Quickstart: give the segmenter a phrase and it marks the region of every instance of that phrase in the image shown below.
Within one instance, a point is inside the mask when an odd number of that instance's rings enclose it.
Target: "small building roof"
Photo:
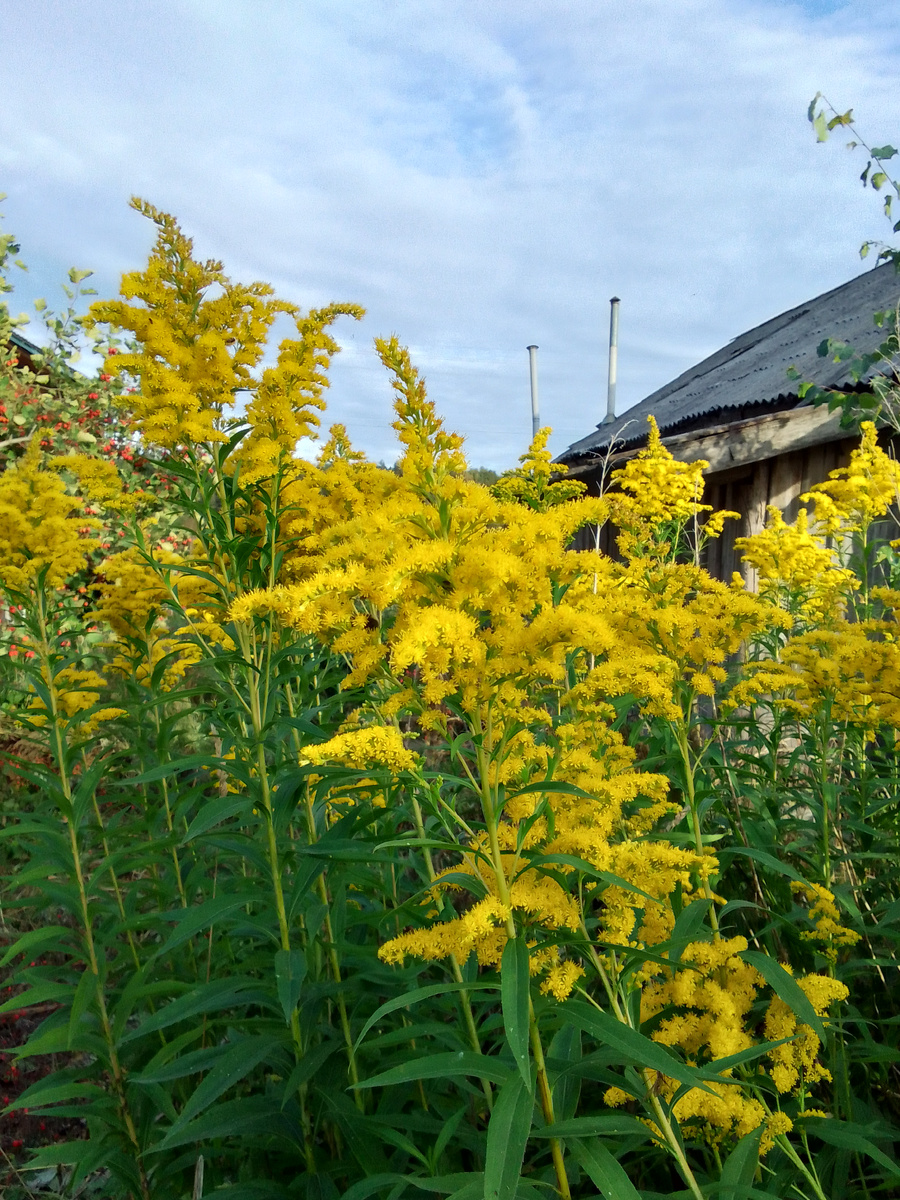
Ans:
[[[648,416],[654,416],[664,437],[731,423],[803,405],[796,391],[801,381],[837,388],[853,386],[847,362],[833,362],[834,355],[820,357],[816,350],[827,337],[850,344],[859,354],[874,351],[885,340],[887,329],[875,326],[873,314],[895,308],[900,300],[900,278],[892,261],[865,273],[746,332],[609,423],[600,424],[593,432],[570,446],[556,460],[571,465],[604,453],[614,443],[623,450],[646,440]],[[787,371],[796,367],[798,380],[791,379]]]
[[[10,335],[10,342],[15,346],[24,351],[31,356],[43,353],[40,347],[13,329]]]

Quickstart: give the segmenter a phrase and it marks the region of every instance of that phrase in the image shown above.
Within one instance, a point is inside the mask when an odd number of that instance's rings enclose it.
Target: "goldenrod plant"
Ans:
[[[93,317],[134,339],[115,364],[131,384],[143,455],[165,457],[180,517],[180,548],[161,547],[139,505],[132,512],[130,546],[107,559],[93,594],[93,640],[67,633],[64,584],[91,542],[83,505],[123,506],[112,476],[71,463],[69,491],[32,452],[0,479],[0,581],[15,610],[15,649],[2,662],[8,687],[18,689],[23,821],[8,834],[29,863],[5,888],[12,1006],[45,1005],[48,1013],[19,1056],[56,1055],[57,1068],[13,1101],[33,1112],[83,1117],[89,1137],[34,1148],[19,1176],[58,1165],[65,1188],[118,1197],[398,1197],[437,1193],[458,1200],[528,1197],[864,1197],[895,1193],[896,1041],[896,729],[900,720],[895,593],[860,574],[859,554],[893,496],[895,473],[867,431],[851,466],[814,490],[794,525],[778,513],[742,549],[763,580],[759,595],[710,577],[703,549],[731,517],[703,504],[703,464],[676,463],[652,426],[648,443],[598,499],[551,466],[543,429],[516,467],[488,486],[469,478],[462,439],[445,428],[407,351],[395,337],[374,342],[392,385],[401,457],[394,471],[367,462],[335,425],[315,462],[297,457],[297,444],[317,431],[339,316],[362,318],[358,306],[335,304],[304,314],[260,284],[234,285],[220,263],[200,263],[174,218],[136,201],[159,232],[147,269],[125,276],[122,299],[94,305]],[[619,556],[570,549],[579,528],[614,521]],[[292,317],[297,332],[267,357],[265,339],[277,314]]]

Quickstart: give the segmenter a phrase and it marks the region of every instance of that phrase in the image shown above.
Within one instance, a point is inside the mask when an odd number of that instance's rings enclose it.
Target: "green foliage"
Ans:
[[[806,382],[801,383],[798,395],[814,404],[827,406],[830,411],[840,411],[842,428],[857,429],[862,420],[871,420],[900,433],[900,312],[899,308],[873,314],[875,326],[887,330],[885,338],[875,350],[864,354],[859,353],[846,343],[832,338],[825,339],[818,348],[819,357],[832,358],[835,363],[845,363],[854,386],[845,390],[825,388]],[[880,168],[898,155],[898,150],[891,145],[869,146],[858,131],[852,109],[840,114],[821,93],[817,93],[808,107],[808,118],[814,129],[818,142],[825,142],[834,130],[847,128],[853,131],[853,139],[846,144],[851,151],[861,147],[869,156],[860,178],[863,185],[877,192],[884,191],[883,210],[895,233],[900,232],[900,220],[894,221],[892,207],[894,200],[900,196],[900,184]],[[900,250],[882,242],[867,240],[860,248],[860,257],[865,259],[873,248],[878,250],[877,261],[891,261],[900,273]],[[800,378],[795,370],[788,373],[795,379]]]

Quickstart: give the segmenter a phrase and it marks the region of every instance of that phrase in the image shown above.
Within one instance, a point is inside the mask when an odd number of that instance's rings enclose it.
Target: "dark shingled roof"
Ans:
[[[800,405],[797,389],[799,381],[809,381],[828,388],[852,385],[847,362],[834,363],[833,356],[819,357],[816,350],[826,337],[845,342],[861,353],[874,351],[884,340],[888,329],[875,327],[872,314],[896,307],[900,298],[900,279],[893,263],[886,263],[745,333],[633,407],[612,423],[599,425],[595,431],[570,446],[556,461],[572,464],[580,458],[604,452],[614,440],[623,448],[643,442],[647,434],[646,417],[654,416],[664,436],[743,419]],[[788,368],[794,366],[800,374],[797,382],[788,377]]]
[[[30,355],[34,355],[42,353],[41,348],[37,345],[13,329],[10,335],[10,340],[12,344],[23,350]]]

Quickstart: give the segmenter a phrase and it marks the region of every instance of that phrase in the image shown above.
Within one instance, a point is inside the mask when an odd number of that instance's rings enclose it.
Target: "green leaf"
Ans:
[[[820,111],[813,117],[812,123],[817,137],[817,142],[821,143],[827,141],[828,137],[828,130],[824,112]]]
[[[158,1149],[164,1149],[180,1143],[180,1136],[186,1125],[195,1117],[206,1110],[226,1091],[242,1080],[268,1056],[280,1048],[280,1044],[275,1038],[263,1036],[256,1038],[246,1038],[237,1042],[218,1058],[216,1063],[192,1094],[179,1115],[178,1121],[173,1125],[159,1144]]]
[[[722,1200],[740,1200],[741,1193],[740,1189],[752,1186],[759,1159],[759,1146],[764,1127],[762,1123],[758,1128],[743,1136],[727,1159],[722,1170],[720,1196]]]
[[[526,866],[536,868],[546,864],[557,864],[575,868],[587,877],[597,879],[611,886],[618,887],[638,895],[660,907],[663,902],[616,874],[595,868],[589,863],[572,855],[555,853],[530,857]]]
[[[276,952],[274,965],[278,996],[285,1018],[286,1024],[290,1024],[291,1017],[296,1008],[307,971],[306,957],[298,950],[281,950]]]
[[[460,1122],[467,1114],[467,1107],[464,1106],[458,1110],[456,1114],[449,1119],[445,1121],[434,1147],[433,1154],[433,1160],[435,1164],[439,1163],[441,1156],[455,1134]]]
[[[341,1200],[367,1200],[381,1190],[390,1186],[407,1182],[407,1177],[399,1174],[389,1173],[380,1173],[358,1181],[342,1194]]]
[[[881,161],[887,160],[893,157],[898,153],[897,149],[887,143],[884,147],[876,147],[871,150],[871,154],[874,159]]]
[[[35,1108],[71,1100],[108,1099],[106,1091],[97,1085],[86,1081],[55,1083],[55,1075],[50,1075],[29,1087],[2,1111],[7,1112],[18,1110],[24,1107]]]
[[[805,879],[790,865],[781,861],[774,856],[763,850],[752,847],[730,847],[719,852],[719,858],[724,859],[730,856],[737,856],[748,857],[760,863],[767,868],[772,871],[800,883],[806,883]]]
[[[428,1158],[417,1148],[412,1140],[403,1133],[389,1126],[380,1123],[378,1131],[378,1136],[381,1142],[399,1149],[411,1159],[418,1162],[426,1171],[430,1170],[430,1164]]]
[[[463,991],[486,990],[496,990],[498,984],[473,982],[471,983],[461,983],[428,985],[408,992],[381,1005],[366,1022],[354,1045],[355,1051],[371,1028],[385,1016],[396,1010],[410,1006],[430,997]]]
[[[562,1063],[571,1065],[581,1061],[583,1056],[581,1030],[569,1025],[564,1025],[553,1035],[548,1052],[548,1065],[552,1072],[552,1093],[555,1116],[558,1121],[574,1117],[577,1110],[580,1097],[582,1082],[580,1078],[564,1069],[560,1070]]]
[[[204,1047],[173,1058],[167,1062],[159,1062],[155,1065],[151,1065],[141,1072],[129,1075],[129,1081],[136,1084],[149,1085],[170,1081],[209,1070],[230,1048],[229,1044]],[[185,1037],[177,1040],[189,1045]],[[167,1048],[176,1045],[176,1042],[167,1043]],[[197,1034],[192,1034],[192,1040],[196,1040]]]
[[[530,995],[529,952],[524,936],[521,932],[517,938],[508,941],[504,949],[501,962],[501,1001],[504,1025],[507,1041],[526,1087],[530,1094],[532,1086],[529,1052],[529,1019]]]
[[[438,1078],[455,1078],[466,1076],[486,1079],[498,1084],[504,1084],[509,1077],[510,1071],[496,1058],[469,1052],[460,1051],[430,1055],[396,1067],[355,1085],[361,1089]]]
[[[225,978],[197,986],[158,1010],[134,1029],[130,1029],[122,1036],[122,1042],[129,1042],[200,1014],[265,1002],[269,999],[256,980]],[[181,986],[173,984],[173,989]]]
[[[728,1056],[714,1060],[703,1069],[704,1078],[710,1079],[722,1074],[733,1071],[735,1067],[754,1060],[767,1054],[772,1050],[793,1041],[795,1035],[775,1041],[765,1041]],[[729,1079],[725,1081],[734,1084],[734,1079]]]
[[[36,947],[59,938],[71,938],[72,930],[63,926],[51,925],[28,931],[17,939],[6,951],[0,960],[0,967],[6,966],[13,958],[33,952]]]
[[[504,1084],[496,1098],[491,1115],[487,1135],[484,1180],[484,1200],[511,1200],[515,1197],[532,1121],[534,1102],[529,1088],[521,1078],[513,1076]]]
[[[47,982],[36,985],[19,994],[15,995],[0,1005],[0,1014],[21,1009],[48,1002],[61,1002],[70,998],[76,989],[71,985]]]
[[[652,1041],[642,1034],[605,1013],[590,1008],[587,1004],[569,1000],[558,1007],[557,1012],[561,1019],[572,1023],[598,1039],[601,1043],[618,1051],[626,1062],[652,1069],[680,1082],[707,1091],[712,1091],[704,1084],[702,1072],[682,1062],[662,1046]]]
[[[748,950],[740,953],[739,957],[757,970],[780,998],[789,1006],[798,1019],[812,1028],[823,1044],[826,1038],[824,1026],[808,998],[794,979],[776,960],[761,952]]]
[[[249,812],[252,807],[252,800],[244,795],[236,799],[230,794],[224,797],[219,797],[204,804],[201,810],[189,826],[181,843],[183,845],[189,844],[192,840],[232,817],[243,812]]]
[[[195,1142],[240,1135],[244,1137],[255,1133],[272,1132],[290,1136],[291,1131],[285,1127],[284,1119],[267,1096],[249,1096],[215,1105],[201,1116],[185,1125],[177,1132],[172,1128],[163,1141],[148,1148],[147,1153],[154,1153],[164,1148],[169,1149]]]
[[[155,953],[154,958],[163,957],[182,944],[232,913],[248,905],[252,898],[248,895],[223,894],[189,907],[175,909],[161,915],[163,920],[176,922],[176,928],[167,940]]]
[[[522,796],[535,793],[544,794],[559,794],[570,795],[590,800],[596,801],[595,795],[573,784],[559,781],[546,780],[542,782],[531,784],[507,794],[505,804]]]
[[[214,756],[206,755],[187,755],[161,764],[137,776],[115,781],[116,785],[129,789],[141,784],[155,782],[172,775],[184,772],[195,772],[200,769],[205,769],[211,773],[220,770],[230,771],[233,776],[235,772],[235,764]],[[190,570],[190,574],[201,574]]]
[[[82,1161],[93,1152],[95,1148],[90,1140],[84,1138],[80,1138],[75,1140],[37,1148],[29,1160],[28,1169],[39,1169],[46,1166],[75,1165]]]
[[[880,190],[888,180],[886,173],[878,171],[871,175],[870,183],[874,190]]]
[[[695,901],[683,908],[676,921],[668,944],[681,942],[689,944],[695,941],[697,933],[702,927],[709,912],[708,905],[700,901]]]
[[[82,1020],[97,993],[98,980],[91,969],[85,968],[75,991],[70,1012],[67,1039],[67,1047],[71,1050],[76,1042]]]
[[[605,1137],[638,1136],[645,1140],[651,1136],[650,1131],[645,1124],[636,1117],[625,1113],[603,1113],[592,1116],[578,1117],[563,1121],[536,1129],[531,1135],[536,1138]]]
[[[803,1123],[808,1132],[816,1136],[830,1145],[864,1154],[896,1176],[900,1176],[900,1164],[879,1149],[866,1135],[871,1132],[865,1126],[833,1119],[809,1119]]]
[[[625,1171],[608,1149],[599,1142],[587,1143],[576,1139],[568,1143],[576,1160],[606,1200],[641,1200],[641,1196],[629,1179]]]
[[[355,1104],[342,1092],[331,1091],[323,1096],[351,1152],[365,1175],[372,1175],[386,1171],[388,1166],[378,1134],[380,1127],[359,1112]]]
[[[483,1200],[484,1194],[484,1174],[479,1172],[458,1172],[441,1176],[417,1177],[410,1176],[408,1180],[423,1190],[432,1191],[448,1195],[454,1200]]]

